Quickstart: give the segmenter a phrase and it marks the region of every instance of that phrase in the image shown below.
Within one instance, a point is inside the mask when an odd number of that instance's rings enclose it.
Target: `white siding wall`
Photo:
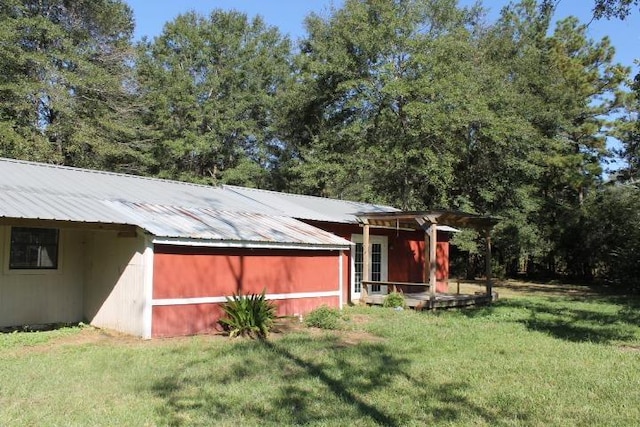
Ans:
[[[32,325],[62,322],[77,322],[83,320],[83,268],[85,252],[84,247],[84,232],[80,230],[60,230],[60,242],[59,267],[57,271],[47,270],[33,270],[27,271],[9,270],[10,226],[0,226],[0,259],[2,263],[0,270],[0,326]]]
[[[88,233],[84,293],[84,317],[94,326],[113,329],[138,336],[145,336],[144,322],[145,302],[145,273],[144,262],[145,240],[143,236],[133,237],[118,237],[116,232],[103,231]]]

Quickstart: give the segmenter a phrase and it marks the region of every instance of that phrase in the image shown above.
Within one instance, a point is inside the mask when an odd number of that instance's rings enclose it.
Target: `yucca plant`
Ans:
[[[226,297],[227,301],[222,307],[225,313],[226,317],[220,320],[221,325],[228,331],[231,337],[240,336],[247,336],[261,338],[266,338],[276,319],[276,306],[272,302],[267,300],[265,296],[265,290],[260,294],[255,294],[243,295],[234,293],[232,297]]]

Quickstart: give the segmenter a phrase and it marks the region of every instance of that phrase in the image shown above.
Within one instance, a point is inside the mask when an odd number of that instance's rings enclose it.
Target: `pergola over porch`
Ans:
[[[498,223],[498,219],[494,217],[471,214],[457,211],[443,211],[408,211],[365,213],[356,214],[363,227],[363,273],[361,302],[370,303],[377,303],[367,294],[367,285],[371,283],[371,256],[370,233],[372,228],[415,230],[424,230],[425,234],[424,254],[423,283],[400,283],[386,282],[392,286],[422,286],[428,289],[426,293],[413,304],[421,309],[423,305],[433,308],[437,305],[448,306],[476,304],[480,299],[470,298],[462,298],[438,297],[436,290],[437,259],[436,255],[438,227],[447,226],[458,228],[471,228],[482,234],[485,238],[485,254],[486,294],[481,297],[482,301],[491,301],[493,297],[491,263],[491,230]],[[425,300],[423,304],[418,300]],[[444,303],[437,304],[439,300]],[[456,299],[460,304],[455,303]]]

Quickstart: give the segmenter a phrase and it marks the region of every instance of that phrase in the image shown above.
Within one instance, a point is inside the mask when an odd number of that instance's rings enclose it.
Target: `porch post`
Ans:
[[[492,265],[491,256],[491,240],[490,229],[485,229],[485,257],[486,279],[486,291],[487,295],[492,295],[492,272],[491,263]]]
[[[430,267],[429,263],[430,257],[430,241],[429,236],[430,230],[424,226],[424,252],[423,257],[424,255],[423,276],[423,283],[429,283],[430,279]]]
[[[430,269],[429,272],[429,276],[430,292],[431,296],[435,298],[436,290],[436,283],[437,261],[437,234],[436,223],[432,222],[429,228],[429,265]]]
[[[371,270],[370,239],[370,227],[368,223],[365,223],[363,230],[363,263],[362,282],[371,281],[370,274]],[[361,302],[366,302],[367,294],[367,287],[363,282],[361,289]]]

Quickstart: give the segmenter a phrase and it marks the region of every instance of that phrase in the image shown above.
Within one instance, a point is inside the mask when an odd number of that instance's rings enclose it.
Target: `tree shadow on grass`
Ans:
[[[355,366],[337,350],[331,367],[326,363],[308,360],[295,354],[283,345],[265,340],[261,343],[280,358],[300,368],[299,372],[303,375],[315,378],[336,398],[341,402],[352,406],[356,412],[369,418],[377,424],[388,426],[398,425],[397,420],[384,412],[379,408],[363,399],[362,394],[377,388],[382,387],[395,376],[402,372],[405,365],[409,363],[408,359],[395,357],[387,353],[382,345],[376,344],[370,344],[362,345],[362,349],[370,361],[369,366]],[[295,424],[305,424],[320,420],[315,416],[309,417],[313,412],[308,410],[310,404],[305,397],[305,390],[288,383],[279,394],[276,399],[276,405],[290,405]],[[340,375],[331,374],[332,369],[335,373]]]
[[[509,299],[501,300],[488,307],[465,310],[463,316],[472,318],[481,317],[494,318],[498,321],[511,321],[523,324],[528,330],[542,332],[559,339],[575,342],[609,343],[623,341],[632,341],[640,338],[640,305],[637,299],[630,299],[617,296],[589,297],[589,299],[579,298],[553,297],[530,299]],[[514,314],[509,318],[508,313]]]
[[[429,424],[438,421],[456,421],[471,416],[490,424],[497,421],[493,413],[474,404],[465,397],[466,383],[458,382],[434,384],[425,370],[418,378],[411,375],[414,358],[396,354],[386,343],[368,343],[346,344],[337,336],[328,334],[322,337],[303,335],[275,340],[239,342],[214,355],[186,360],[151,386],[151,392],[162,401],[157,411],[159,423],[173,426],[229,424],[292,425],[322,424],[327,425],[373,425],[398,426],[416,422]]]

